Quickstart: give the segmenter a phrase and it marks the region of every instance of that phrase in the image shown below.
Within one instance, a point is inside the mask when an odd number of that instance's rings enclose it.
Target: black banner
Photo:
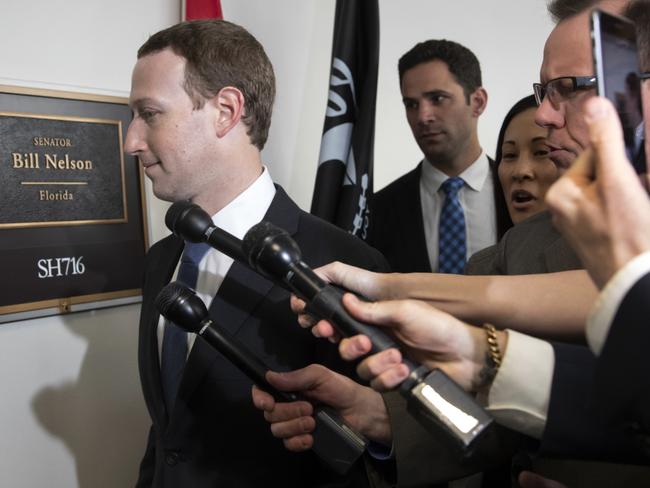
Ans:
[[[377,0],[337,0],[336,8],[329,95],[311,211],[315,215],[331,222],[355,235],[364,238],[367,230],[369,216],[367,203],[373,188],[373,164],[376,93],[379,50],[379,9]]]

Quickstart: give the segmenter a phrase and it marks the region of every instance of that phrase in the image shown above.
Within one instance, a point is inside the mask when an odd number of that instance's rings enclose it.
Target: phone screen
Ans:
[[[617,109],[622,125],[627,155],[638,173],[647,173],[644,147],[643,116],[637,45],[634,25],[627,20],[603,12],[595,9],[592,13],[592,37],[594,61],[598,83],[598,92],[609,99]]]

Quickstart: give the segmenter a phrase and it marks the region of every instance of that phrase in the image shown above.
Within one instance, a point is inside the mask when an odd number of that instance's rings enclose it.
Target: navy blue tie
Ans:
[[[445,194],[445,199],[441,211],[439,226],[439,249],[438,272],[445,273],[462,274],[464,269],[466,258],[466,236],[465,221],[463,209],[458,198],[458,193],[465,183],[461,177],[454,177],[446,180],[442,185],[442,189]]]
[[[168,413],[172,410],[178,390],[187,356],[187,332],[168,321],[165,326],[161,357],[161,375],[164,398]],[[196,287],[199,270],[198,265],[201,260],[210,249],[206,243],[192,243],[186,242],[177,277],[177,281],[193,289]]]

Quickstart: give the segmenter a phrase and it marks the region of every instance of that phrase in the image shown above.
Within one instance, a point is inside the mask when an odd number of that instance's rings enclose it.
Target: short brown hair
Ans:
[[[635,0],[629,4],[623,14],[627,18],[634,22],[636,29],[636,37],[639,55],[639,63],[641,71],[650,71],[650,1],[646,0]]]
[[[241,90],[245,100],[243,121],[248,128],[247,132],[252,143],[261,150],[266,142],[271,121],[272,109],[275,93],[275,78],[272,65],[260,43],[247,31],[242,27],[224,20],[197,20],[180,23],[152,35],[138,50],[138,58],[169,48],[176,54],[186,59],[185,78],[184,88],[193,101],[196,109],[200,109],[207,99],[215,95],[224,87],[231,86]]]
[[[444,39],[438,40],[428,40],[418,43],[401,57],[398,62],[398,71],[401,85],[405,72],[421,64],[437,60],[445,63],[458,84],[462,86],[468,105],[470,101],[470,95],[482,86],[482,80],[480,63],[472,51],[458,43]]]
[[[547,5],[547,9],[552,19],[556,23],[561,22],[588,9],[595,8],[599,1],[600,0],[550,0]]]

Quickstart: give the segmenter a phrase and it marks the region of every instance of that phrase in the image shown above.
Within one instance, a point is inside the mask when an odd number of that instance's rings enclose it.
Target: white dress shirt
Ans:
[[[632,259],[613,276],[602,290],[593,308],[587,321],[586,333],[587,341],[592,351],[598,356],[601,352],[613,321],[622,301],[629,291],[639,279],[650,272],[650,252],[646,252]]]
[[[487,157],[483,151],[478,158],[464,171],[459,175],[466,183],[458,192],[459,200],[464,212],[466,228],[466,241],[467,259],[476,252],[496,243],[496,224],[493,180],[490,173],[489,162]],[[422,165],[420,184],[420,193],[425,237],[431,269],[437,272],[438,266],[439,240],[438,233],[441,209],[446,195],[441,189],[442,184],[450,177],[435,167],[425,158]]]
[[[276,190],[268,171],[265,166],[261,175],[244,191],[212,217],[214,225],[241,239],[251,227],[261,221],[266,213],[274,197]],[[212,248],[202,259],[199,263],[199,271],[196,288],[197,296],[209,307],[220,286],[233,263],[233,259]],[[164,335],[164,331],[167,321],[161,316],[158,323],[157,333],[159,354],[161,353]],[[189,333],[188,338],[188,357],[194,343],[196,335]],[[174,274],[173,281],[178,273],[179,263]]]
[[[553,348],[548,342],[508,330],[508,344],[501,365],[490,390],[486,406],[498,421],[508,427],[537,438],[541,438],[547,417],[555,362]],[[650,272],[650,252],[646,252],[634,258],[618,271],[603,289],[591,312],[586,324],[586,335],[589,346],[597,356],[601,353],[613,321],[623,299],[639,279]]]
[[[554,350],[549,342],[508,329],[508,341],[501,365],[490,389],[486,407],[498,422],[507,427],[535,438],[541,438],[547,418],[554,367]]]

